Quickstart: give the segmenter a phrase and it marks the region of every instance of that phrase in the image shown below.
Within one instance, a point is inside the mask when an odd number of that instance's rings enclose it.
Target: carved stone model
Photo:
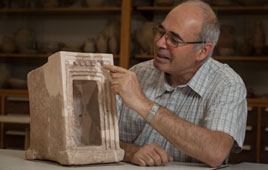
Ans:
[[[59,52],[50,56],[46,64],[32,71],[28,75],[28,85],[30,104],[30,115],[31,119],[30,128],[30,148],[25,152],[26,159],[43,159],[55,161],[67,165],[74,165],[116,162],[123,160],[124,151],[120,148],[115,100],[115,96],[110,89],[110,75],[108,71],[102,68],[102,64],[113,64],[113,58],[111,54],[78,53],[68,52]]]

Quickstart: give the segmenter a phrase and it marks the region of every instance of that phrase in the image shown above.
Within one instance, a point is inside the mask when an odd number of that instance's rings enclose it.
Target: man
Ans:
[[[220,63],[211,58],[212,53],[219,36],[219,26],[217,18],[212,9],[205,3],[199,0],[189,0],[175,7],[166,17],[160,26],[154,28],[154,59],[135,66],[129,71],[119,67],[106,65],[105,68],[111,71],[112,81],[112,89],[119,95],[118,102],[120,145],[125,151],[124,161],[143,166],[162,165],[172,161],[203,162],[212,167],[217,167],[227,160],[231,150],[235,152],[240,151],[244,140],[247,114],[246,91],[243,81],[229,66]]]

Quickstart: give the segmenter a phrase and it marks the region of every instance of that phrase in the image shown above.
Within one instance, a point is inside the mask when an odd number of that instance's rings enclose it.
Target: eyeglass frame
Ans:
[[[154,38],[156,38],[157,34],[159,34],[157,40],[159,40],[164,36],[166,42],[170,47],[177,48],[177,47],[189,44],[196,44],[207,43],[204,41],[192,41],[186,42],[182,39],[178,33],[172,31],[168,32],[167,33],[162,25],[157,25],[152,28]],[[173,38],[173,44],[171,38],[172,37],[176,37],[174,38],[178,39],[181,41],[176,40]],[[162,33],[159,31],[160,29],[164,31]],[[168,43],[169,42],[171,43]]]

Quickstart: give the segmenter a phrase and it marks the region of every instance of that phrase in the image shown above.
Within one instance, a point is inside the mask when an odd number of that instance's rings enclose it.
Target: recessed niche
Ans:
[[[75,142],[76,141],[78,146],[99,146],[102,144],[101,137],[100,117],[99,102],[99,92],[97,84],[97,82],[93,80],[73,80],[73,110],[75,118],[76,123],[76,127],[75,127],[79,133],[76,133],[72,135],[76,138]]]

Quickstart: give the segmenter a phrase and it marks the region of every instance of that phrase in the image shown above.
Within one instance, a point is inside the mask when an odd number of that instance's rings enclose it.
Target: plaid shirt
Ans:
[[[247,114],[246,89],[242,80],[228,65],[220,63],[210,57],[200,68],[187,84],[178,86],[175,88],[171,87],[166,81],[165,74],[157,69],[153,65],[153,60],[147,61],[139,64],[131,68],[130,70],[136,72],[140,85],[145,95],[151,100],[168,109],[182,119],[204,128],[216,131],[222,131],[232,136],[235,141],[232,150],[234,152],[240,151],[242,147],[245,135]],[[175,161],[198,162],[175,147],[154,129],[140,116],[134,111],[127,108],[122,102],[119,96],[117,96],[117,108],[119,123],[119,135],[121,141],[132,143],[142,146],[153,142],[161,146]]]

